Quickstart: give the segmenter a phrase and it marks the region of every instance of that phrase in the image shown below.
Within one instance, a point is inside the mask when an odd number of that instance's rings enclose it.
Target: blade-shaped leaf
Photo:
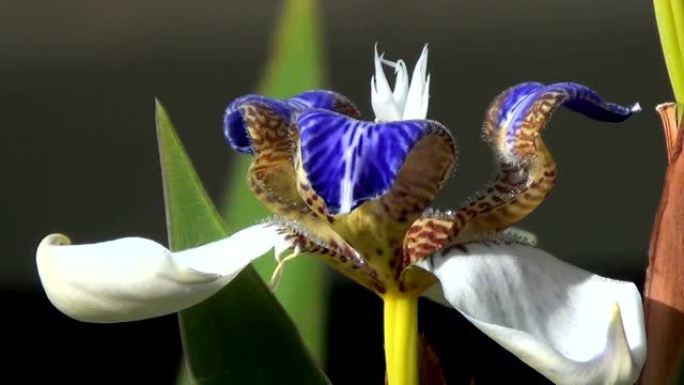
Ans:
[[[234,384],[328,384],[327,379],[310,357],[295,327],[282,308],[252,268],[248,267],[224,289],[206,301],[180,313],[179,317],[184,348],[193,378],[198,385]],[[208,197],[163,107],[157,101],[156,108],[156,123],[164,190],[169,241],[171,249],[180,250],[217,240],[227,235],[224,225],[214,206]]]
[[[316,10],[317,0],[289,0],[284,2],[284,6],[274,39],[273,52],[259,87],[259,93],[273,97],[284,98],[306,90],[320,88],[323,83],[319,20]],[[327,303],[328,293],[324,267],[320,261],[300,257],[287,265],[285,272],[276,292],[276,296],[281,302],[297,325],[308,347],[319,363],[324,362]],[[268,211],[257,201],[247,187],[245,176],[252,158],[240,156],[232,169],[227,182],[227,195],[223,212],[230,230],[237,230],[269,215]],[[274,259],[263,258],[254,265],[264,279],[268,280],[275,266]]]
[[[654,0],[654,9],[662,48],[675,99],[678,104],[684,103],[684,1],[680,0]]]

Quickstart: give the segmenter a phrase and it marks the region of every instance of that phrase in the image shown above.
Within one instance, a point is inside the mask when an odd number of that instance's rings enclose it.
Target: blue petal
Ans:
[[[505,143],[511,153],[516,140],[521,140],[520,131],[526,125],[530,126],[542,125],[536,129],[541,129],[550,115],[558,106],[563,105],[569,109],[596,120],[612,122],[620,122],[625,120],[638,110],[636,106],[632,108],[605,101],[598,93],[581,84],[569,82],[556,83],[549,85],[533,82],[528,82],[517,85],[506,90],[497,97],[490,108],[485,128],[485,134],[491,139],[497,138],[501,130],[505,130]]]
[[[251,142],[240,108],[247,104],[258,104],[269,107],[278,113],[288,122],[294,112],[312,108],[320,108],[339,112],[354,117],[359,117],[359,111],[349,99],[338,93],[326,90],[312,90],[297,95],[284,101],[253,94],[240,97],[233,101],[226,109],[223,122],[224,136],[233,149],[239,152],[254,154]]]
[[[424,120],[416,120],[376,123],[359,121],[343,115],[323,110],[307,110],[297,115],[295,123],[299,131],[302,167],[313,189],[324,201],[329,214],[346,214],[365,201],[379,197],[390,189],[410,152],[420,139],[437,130],[446,130],[440,123]]]
[[[495,123],[497,127],[506,126],[513,128],[518,128],[529,112],[532,105],[538,100],[553,94],[561,94],[558,104],[597,120],[613,122],[621,122],[630,117],[634,112],[632,108],[605,101],[600,95],[588,87],[577,83],[568,82],[556,83],[545,86],[540,83],[528,82],[512,87],[506,91],[506,95],[499,102],[499,112]]]
[[[292,107],[300,110],[314,108],[319,108],[331,111],[335,111],[355,118],[359,117],[360,113],[353,103],[345,96],[335,92],[327,90],[310,90],[297,95],[287,100],[287,103]]]
[[[568,97],[563,104],[566,108],[574,111],[596,120],[610,122],[621,122],[629,118],[634,112],[638,112],[638,104],[631,107],[624,106],[614,103],[606,102],[600,95],[588,87],[575,83],[566,82],[549,85],[546,92],[553,92],[557,90],[568,93]]]
[[[228,106],[224,115],[223,125],[224,135],[226,139],[232,148],[239,152],[252,154],[253,150],[249,136],[240,107],[249,104],[258,104],[267,106],[276,111],[288,121],[293,111],[292,107],[286,103],[276,99],[267,98],[260,95],[246,95],[235,100]]]

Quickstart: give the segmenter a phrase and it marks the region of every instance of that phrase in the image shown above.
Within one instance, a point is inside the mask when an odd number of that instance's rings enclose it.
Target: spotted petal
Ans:
[[[432,201],[448,175],[456,159],[455,144],[447,129],[437,122],[421,120],[375,123],[357,121],[338,114],[320,110],[310,110],[299,114],[296,123],[300,136],[299,168],[297,173],[299,192],[314,213],[329,221],[332,228],[366,258],[382,280],[394,280],[403,266],[402,242],[404,234],[410,225]]]
[[[252,105],[261,105],[266,106],[277,113],[284,121],[289,122],[290,117],[293,110],[293,107],[282,101],[265,97],[260,95],[246,95],[235,100],[228,106],[224,115],[223,127],[224,131],[224,135],[230,146],[235,150],[240,152],[253,154],[252,142],[244,116],[243,110],[245,106]]]
[[[634,284],[600,277],[561,261],[539,249],[521,245],[505,245],[487,246],[479,244],[471,244],[440,253],[420,262],[419,266],[435,274],[441,283],[441,289],[430,294],[431,298],[455,308],[484,333],[556,384],[633,384],[638,376],[646,355],[645,334],[640,294]]]
[[[396,95],[393,92],[386,77],[382,66],[384,58],[384,54],[379,56],[376,43],[374,50],[374,64],[375,72],[371,79],[371,105],[377,120],[382,121],[393,121],[401,119],[406,98],[405,96],[409,88],[404,86],[404,78],[408,76],[402,72],[399,76],[403,79],[397,85],[399,89],[395,89]]]
[[[542,132],[554,111],[561,105],[594,119],[611,122],[623,121],[639,110],[638,103],[630,108],[606,101],[588,87],[575,83],[557,83],[546,86],[540,83],[530,82],[517,85],[502,92],[494,100],[487,113],[484,130],[485,140],[492,146],[499,171],[495,180],[453,215],[449,217],[424,218],[417,221],[409,231],[405,246],[411,260],[419,260],[447,245],[457,243],[472,237],[473,233],[500,231],[518,222],[541,204],[555,184],[557,172],[556,164],[550,151],[542,139]],[[437,237],[432,236],[434,228],[428,228],[430,224],[439,224]],[[421,237],[420,234],[429,234],[429,238]]]
[[[620,122],[625,120],[640,108],[637,104],[630,108],[606,101],[590,88],[576,83],[564,82],[545,86],[539,83],[524,83],[513,87],[501,93],[490,107],[485,124],[485,139],[491,143],[499,165],[499,175],[489,190],[465,208],[464,212],[471,220],[469,226],[475,230],[500,230],[514,224],[539,206],[555,184],[556,176],[556,163],[542,139],[542,132],[555,109],[562,105],[569,109],[583,114],[593,119],[609,122]]]
[[[519,162],[521,157],[532,155],[535,149],[534,139],[540,134],[552,112],[559,106],[563,105],[567,108],[596,120],[611,122],[622,122],[641,109],[638,104],[628,107],[606,101],[597,93],[588,87],[577,83],[567,82],[556,83],[548,85],[534,82],[528,82],[509,88],[498,96],[490,107],[485,124],[485,134],[487,139],[496,143],[495,150],[502,156],[511,162]]]
[[[354,104],[346,97],[336,92],[325,90],[310,90],[285,100],[274,99],[259,95],[248,95],[235,99],[226,109],[223,122],[224,136],[233,149],[239,152],[248,153],[254,153],[248,128],[244,120],[243,110],[246,105],[258,105],[265,106],[277,113],[287,125],[293,112],[310,108],[320,108],[338,112],[353,117],[359,117],[360,113]]]
[[[353,270],[356,279],[371,287],[375,285],[372,278],[367,264],[345,240],[330,227],[327,217],[316,215],[300,196],[296,187],[294,154],[298,135],[289,125],[289,118],[283,115],[277,104],[273,105],[258,100],[241,104],[236,111],[241,117],[250,139],[250,148],[254,155],[254,159],[249,169],[247,178],[250,190],[254,193],[258,200],[272,212],[287,220],[282,225],[288,229],[289,235],[299,240],[296,245],[304,251],[323,252],[331,256],[330,262],[337,268],[349,268]],[[313,97],[311,93],[304,97]]]
[[[48,235],[37,248],[36,260],[41,282],[51,302],[61,311],[73,318],[82,321],[102,323],[132,321],[159,316],[176,312],[200,302],[217,292],[235,277],[249,263],[275,247],[281,247],[282,239],[273,226],[257,225],[241,231],[225,239],[188,250],[173,252],[153,241],[141,238],[123,238],[95,244],[71,245],[69,238],[60,234]]]

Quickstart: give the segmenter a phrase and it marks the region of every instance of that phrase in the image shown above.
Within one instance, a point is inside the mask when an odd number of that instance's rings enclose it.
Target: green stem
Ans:
[[[418,350],[418,298],[401,293],[391,293],[383,296],[384,306],[384,325],[385,351],[388,385],[419,385]]]
[[[667,68],[676,102],[680,105],[684,103],[684,0],[654,0],[654,5],[655,13],[659,34]]]

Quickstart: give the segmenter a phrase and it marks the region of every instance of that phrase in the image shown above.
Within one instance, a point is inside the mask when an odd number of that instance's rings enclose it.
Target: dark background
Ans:
[[[268,56],[270,37],[281,3],[274,1],[220,1],[182,2],[157,0],[105,2],[80,0],[46,1],[4,1],[0,2],[0,143],[2,231],[0,235],[0,322],[3,338],[2,381],[84,384],[103,383],[172,383],[181,352],[175,317],[118,325],[89,325],[70,320],[51,307],[40,288],[34,265],[35,246],[44,235],[56,231],[72,234],[76,242],[98,241],[131,234],[165,241],[163,206],[153,120],[153,97],[159,97],[167,107],[207,189],[218,204],[233,155],[223,141],[220,124],[224,106],[234,98],[253,90]],[[488,149],[479,141],[483,115],[491,99],[505,87],[527,80],[547,82],[570,80],[590,85],[610,100],[627,104],[640,100],[645,112],[621,125],[598,123],[566,111],[556,113],[546,138],[560,166],[559,183],[546,203],[520,225],[538,234],[540,246],[560,257],[606,275],[642,281],[652,216],[658,200],[665,163],[664,143],[653,105],[671,99],[650,1],[584,0],[373,1],[322,1],[321,12],[329,86],[351,97],[369,114],[369,84],[372,66],[372,46],[377,40],[389,59],[404,57],[411,68],[423,43],[431,43],[429,71],[432,75],[430,117],[448,124],[460,144],[461,165],[436,202],[442,208],[454,207],[493,175],[493,163]],[[331,304],[328,373],[335,384],[382,384],[381,301],[331,273],[335,282]],[[421,308],[421,326],[439,354],[452,384],[464,384],[474,374],[478,384],[516,383],[541,384],[544,380],[468,325],[460,316],[427,302]],[[348,324],[368,325],[351,331]]]

